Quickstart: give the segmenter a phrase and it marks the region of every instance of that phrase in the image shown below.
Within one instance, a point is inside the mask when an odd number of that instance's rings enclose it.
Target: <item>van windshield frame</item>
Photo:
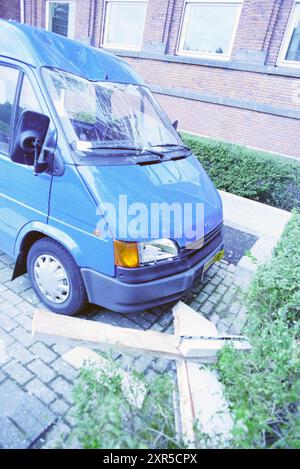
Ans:
[[[169,153],[181,148],[181,152],[185,148],[179,135],[149,89],[145,85],[120,83],[108,81],[91,81],[76,75],[60,70],[46,67],[42,67],[42,75],[51,99],[72,150],[85,159],[111,155],[134,154],[139,155],[149,152]]]

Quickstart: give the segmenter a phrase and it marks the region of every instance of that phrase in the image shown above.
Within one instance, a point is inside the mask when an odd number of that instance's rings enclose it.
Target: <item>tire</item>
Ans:
[[[58,314],[69,315],[74,315],[82,311],[88,303],[85,287],[82,279],[80,270],[73,258],[67,250],[57,242],[49,238],[42,238],[35,243],[29,251],[27,258],[27,270],[34,290],[39,299],[52,311]]]

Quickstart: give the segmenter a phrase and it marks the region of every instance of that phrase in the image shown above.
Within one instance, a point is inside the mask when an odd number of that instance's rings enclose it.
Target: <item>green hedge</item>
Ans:
[[[300,213],[295,211],[270,261],[258,269],[247,296],[248,322],[245,331],[253,347],[249,354],[241,354],[228,347],[221,353],[218,368],[235,417],[235,437],[233,443],[234,447],[262,448],[267,447],[300,448],[300,352],[299,348],[300,330]]]
[[[186,134],[182,134],[183,140],[194,152],[216,185],[217,188],[240,196],[252,199],[277,207],[290,211],[293,207],[300,207],[300,165],[298,162],[286,159],[277,155],[248,149],[247,148],[204,138],[196,137]]]

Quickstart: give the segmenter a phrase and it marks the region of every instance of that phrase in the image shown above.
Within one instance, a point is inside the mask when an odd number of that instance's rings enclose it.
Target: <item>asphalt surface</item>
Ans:
[[[237,265],[240,259],[244,256],[246,251],[249,251],[258,239],[258,237],[243,231],[238,230],[224,225],[224,229],[225,255],[225,260],[231,264]]]

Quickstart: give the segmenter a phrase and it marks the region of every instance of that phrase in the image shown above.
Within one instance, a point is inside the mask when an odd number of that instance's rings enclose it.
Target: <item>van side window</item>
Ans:
[[[42,112],[41,107],[39,103],[33,88],[27,76],[25,75],[24,77],[18,105],[17,116],[16,122],[18,122],[19,118],[23,111],[27,110],[41,113]]]
[[[0,65],[0,153],[8,154],[9,150],[10,133],[11,121],[12,117],[19,72],[17,69],[4,66]]]

